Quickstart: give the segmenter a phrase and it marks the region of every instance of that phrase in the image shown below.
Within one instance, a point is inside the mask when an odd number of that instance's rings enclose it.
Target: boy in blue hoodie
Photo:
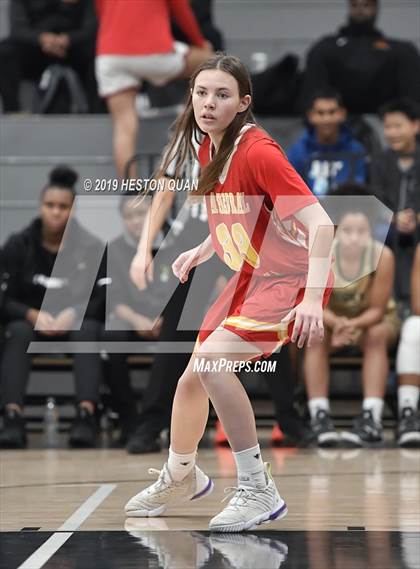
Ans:
[[[366,150],[353,136],[350,130],[345,123],[347,115],[340,96],[337,92],[328,89],[316,93],[311,100],[306,115],[307,126],[301,138],[288,149],[288,157],[290,162],[303,178],[315,195],[322,196],[331,191],[341,184],[349,181],[361,183],[366,182]]]

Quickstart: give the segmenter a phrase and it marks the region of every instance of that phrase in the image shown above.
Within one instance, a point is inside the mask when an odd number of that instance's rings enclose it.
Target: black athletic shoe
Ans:
[[[364,410],[359,416],[355,418],[353,429],[350,431],[342,431],[341,438],[345,446],[355,448],[373,445],[377,445],[384,442],[383,431],[381,424],[375,421],[371,410]]]
[[[305,448],[312,446],[316,443],[316,438],[312,430],[305,425],[305,424],[297,412],[293,410],[287,414],[283,414],[277,421],[280,428],[284,436],[284,439],[278,442],[272,442],[273,446],[281,446]]]
[[[96,446],[98,430],[95,414],[90,412],[85,406],[78,406],[75,419],[74,419],[69,438],[69,445],[74,448],[93,448]]]
[[[420,448],[420,420],[419,413],[409,407],[405,407],[402,411],[397,428],[396,438],[398,446],[404,448]]]
[[[140,425],[130,437],[127,443],[126,448],[129,454],[140,454],[153,453],[160,452],[161,448],[159,440],[159,436],[145,429],[144,425]]]
[[[6,409],[5,411],[3,423],[3,429],[0,433],[0,448],[17,449],[21,449],[26,447],[27,443],[25,428],[25,423],[23,415],[19,412],[13,409]]]
[[[317,447],[326,448],[336,447],[339,439],[338,434],[331,419],[330,415],[325,409],[318,409],[315,416],[311,421],[310,426],[314,436]]]

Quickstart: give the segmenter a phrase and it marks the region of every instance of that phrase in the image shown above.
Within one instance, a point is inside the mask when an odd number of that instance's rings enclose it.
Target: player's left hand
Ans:
[[[293,308],[281,322],[287,324],[294,320],[293,332],[290,340],[294,343],[297,341],[298,348],[302,348],[306,343],[309,348],[315,342],[323,341],[324,335],[323,312],[321,300],[304,299],[300,304]]]

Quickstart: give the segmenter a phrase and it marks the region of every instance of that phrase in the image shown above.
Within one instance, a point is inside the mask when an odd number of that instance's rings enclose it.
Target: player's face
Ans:
[[[324,99],[320,98],[315,100],[313,105],[308,114],[308,119],[311,125],[314,126],[319,136],[326,138],[330,138],[337,135],[340,125],[346,120],[346,112],[335,99]]]
[[[60,189],[52,187],[46,190],[43,196],[40,208],[40,214],[43,225],[46,229],[52,233],[60,233],[64,230],[70,217],[74,199],[72,193],[64,189]]]
[[[217,69],[201,71],[196,78],[192,94],[192,101],[195,119],[200,129],[212,136],[222,136],[226,129],[234,119],[238,113],[246,110],[250,104],[251,100],[251,96],[240,97],[238,84],[235,78],[228,73]]]
[[[362,213],[349,213],[342,218],[337,229],[336,237],[340,243],[340,247],[346,252],[353,255],[360,253],[365,249],[371,236],[370,226],[366,215]]]
[[[123,206],[122,213],[124,225],[129,234],[137,240],[140,238],[149,206],[149,200],[140,203],[136,198],[128,200]]]
[[[414,151],[415,142],[415,138],[419,131],[420,121],[411,121],[405,114],[398,112],[393,112],[385,114],[383,123],[384,127],[384,135],[390,147],[397,152],[410,152]]]
[[[350,0],[350,16],[351,20],[355,22],[362,23],[374,20],[377,14],[377,4],[372,0]]]

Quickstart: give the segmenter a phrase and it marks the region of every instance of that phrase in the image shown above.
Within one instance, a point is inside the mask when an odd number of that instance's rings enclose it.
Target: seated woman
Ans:
[[[400,447],[415,448],[420,448],[420,418],[418,408],[420,389],[420,355],[419,351],[420,339],[420,243],[416,248],[411,277],[411,303],[412,313],[404,322],[398,347],[396,363],[396,369],[398,376],[398,408],[399,420],[397,430],[397,442]]]
[[[339,438],[330,417],[329,394],[329,353],[348,347],[358,347],[363,353],[362,377],[363,401],[361,415],[355,419],[353,429],[342,433],[341,438],[347,445],[359,447],[383,441],[381,421],[389,367],[388,351],[397,341],[400,324],[392,294],[394,274],[394,256],[390,249],[374,240],[368,214],[364,205],[358,204],[357,196],[367,196],[365,187],[355,184],[345,184],[334,192],[335,196],[355,196],[340,219],[333,248],[335,280],[334,290],[324,316],[326,331],[324,342],[306,349],[304,359],[304,372],[312,428],[317,439],[318,446],[328,447],[337,445]]]
[[[3,265],[9,276],[4,312],[6,320],[5,342],[0,371],[2,405],[5,409],[3,430],[0,434],[0,447],[13,448],[22,448],[27,445],[23,414],[24,400],[31,367],[31,356],[27,351],[31,341],[93,341],[97,339],[99,323],[89,316],[95,314],[95,292],[85,314],[85,309],[94,280],[88,276],[93,259],[99,259],[103,248],[100,242],[77,223],[71,216],[75,196],[76,172],[64,166],[54,169],[49,176],[49,181],[41,193],[39,216],[32,221],[28,227],[8,238],[3,251]],[[98,400],[101,371],[99,354],[94,353],[74,353],[74,366],[76,401],[76,416],[70,433],[70,445],[77,447],[90,447],[95,445],[96,433],[95,408]],[[66,352],[66,342],[63,342],[63,352]]]

